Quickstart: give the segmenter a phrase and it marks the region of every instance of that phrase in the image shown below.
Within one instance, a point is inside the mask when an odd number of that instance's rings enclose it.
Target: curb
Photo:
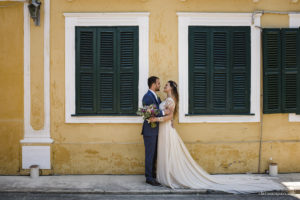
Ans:
[[[29,188],[11,189],[5,189],[1,188],[0,190],[0,194],[3,193],[64,193],[68,194],[72,193],[73,194],[93,194],[114,195],[162,195],[166,194],[183,195],[191,194],[189,195],[212,194],[216,194],[229,195],[232,193],[221,192],[223,191],[205,190],[151,190],[136,190],[118,191],[100,190],[102,189],[96,190],[91,190],[87,189],[77,190],[67,188],[59,189],[48,188],[38,189]],[[294,194],[300,194],[300,190],[278,190],[276,191],[272,191],[260,193],[252,193],[250,194],[271,195]]]
[[[0,194],[3,193],[65,193],[70,194],[68,193],[77,194],[96,194],[115,195],[154,195],[173,194],[177,194],[175,195],[182,194],[208,194],[207,190],[203,191],[153,191],[141,191],[143,190],[137,191],[113,191],[93,190],[75,190],[77,191],[65,189],[61,190],[46,190],[48,189],[40,190],[35,190],[21,189],[17,190],[13,189],[8,189],[10,190],[0,190]]]

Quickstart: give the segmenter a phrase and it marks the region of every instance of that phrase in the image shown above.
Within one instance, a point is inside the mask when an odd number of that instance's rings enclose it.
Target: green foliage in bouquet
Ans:
[[[137,112],[137,115],[142,116],[143,116],[143,119],[148,121],[148,123],[151,123],[151,128],[153,128],[157,127],[157,123],[155,122],[151,122],[148,120],[152,117],[155,117],[159,115],[160,112],[159,111],[154,104],[150,104],[152,105],[141,107],[143,108],[139,108]]]

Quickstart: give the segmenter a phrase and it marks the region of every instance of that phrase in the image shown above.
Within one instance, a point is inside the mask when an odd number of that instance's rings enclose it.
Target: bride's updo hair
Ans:
[[[175,109],[174,110],[174,115],[176,115],[177,111],[178,104],[179,98],[178,90],[177,85],[178,84],[174,81],[170,80],[167,82],[169,83],[171,88],[172,88],[172,92],[171,90],[173,96],[175,97],[176,105]]]

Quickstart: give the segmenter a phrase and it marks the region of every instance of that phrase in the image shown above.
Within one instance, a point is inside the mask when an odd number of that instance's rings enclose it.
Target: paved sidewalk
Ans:
[[[173,190],[166,187],[156,187],[145,183],[145,179],[143,175],[62,175],[60,176],[41,176],[35,179],[31,179],[30,176],[0,176],[0,192],[30,192],[53,193],[86,193],[109,194],[197,194],[218,193],[222,192],[209,191],[205,190],[181,189]],[[271,177],[265,174],[254,174],[257,176],[267,178],[277,182],[281,182],[287,188],[276,192],[293,193],[300,193],[300,173],[291,173],[289,174],[279,174],[278,177]],[[244,176],[240,174],[238,175],[219,175],[222,176]]]

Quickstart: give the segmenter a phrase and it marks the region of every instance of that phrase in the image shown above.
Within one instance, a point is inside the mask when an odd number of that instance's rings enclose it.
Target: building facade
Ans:
[[[271,159],[278,164],[279,172],[300,172],[300,77],[300,2],[296,0],[112,0],[41,0],[40,15],[40,26],[36,25],[31,18],[28,6],[31,2],[21,0],[13,1],[0,1],[0,146],[0,174],[8,175],[27,174],[31,165],[38,164],[44,174],[144,174],[144,145],[141,133],[142,119],[135,114],[147,89],[147,78],[152,75],[159,76],[162,86],[169,80],[175,80],[179,86],[179,107],[173,124],[195,160],[210,173],[264,173]],[[164,99],[166,94],[159,92],[159,96]]]

